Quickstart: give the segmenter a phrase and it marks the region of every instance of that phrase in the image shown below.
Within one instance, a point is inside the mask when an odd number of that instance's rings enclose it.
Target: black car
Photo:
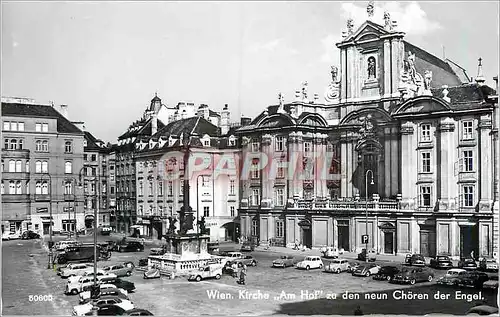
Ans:
[[[395,275],[401,271],[398,267],[394,266],[384,266],[382,267],[381,267],[378,273],[373,276],[373,279],[376,280],[386,280],[390,282],[394,276]]]
[[[127,241],[116,245],[116,247],[115,247],[118,252],[139,252],[144,251],[144,246],[141,242],[135,241]]]
[[[120,316],[125,314],[125,310],[117,305],[109,304],[98,305],[97,315],[100,316]],[[84,315],[88,316],[92,316],[94,312],[90,312]]]
[[[467,270],[477,270],[478,268],[478,266],[476,262],[473,258],[461,258],[461,259],[458,264],[458,267]]]
[[[127,291],[128,292],[133,292],[135,289],[135,284],[132,282],[126,281],[119,278],[113,277],[105,277],[100,280],[100,284],[112,284],[116,286],[117,288],[121,288]]]
[[[39,234],[29,230],[24,232],[23,232],[21,236],[21,239],[25,240],[32,239],[39,239],[42,237]]]
[[[483,288],[483,283],[489,280],[489,276],[485,273],[477,271],[470,271],[458,278],[457,283],[457,285],[465,287]]]
[[[408,261],[408,264],[411,266],[425,266],[425,259],[423,255],[421,254],[413,254]]]
[[[436,256],[430,260],[430,267],[437,268],[446,268],[448,269],[453,267],[453,264],[451,260],[448,256]]]

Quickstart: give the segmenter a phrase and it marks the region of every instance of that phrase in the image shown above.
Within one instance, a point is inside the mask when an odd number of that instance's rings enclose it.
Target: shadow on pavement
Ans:
[[[464,315],[469,309],[477,304],[484,304],[497,307],[497,291],[490,290],[460,289],[445,287],[434,284],[432,285],[418,285],[414,287],[374,292],[359,293],[359,299],[343,299],[341,293],[337,293],[337,299],[332,299],[322,298],[297,302],[283,303],[275,314],[300,315],[354,315],[359,306],[363,315],[374,314],[421,315],[437,313],[446,314]],[[402,294],[428,294],[428,299],[395,299],[401,298]],[[479,294],[480,290],[482,299],[456,299],[456,294],[467,294],[471,296],[474,294]],[[448,299],[434,299],[435,294],[445,295],[449,294]],[[332,286],[332,290],[330,294],[336,293],[335,286]],[[324,290],[322,296],[329,296]],[[375,299],[366,299],[365,296],[372,297]]]

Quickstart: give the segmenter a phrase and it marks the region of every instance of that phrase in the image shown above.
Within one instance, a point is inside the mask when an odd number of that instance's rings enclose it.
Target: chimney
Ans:
[[[60,105],[59,108],[59,113],[65,117],[65,118],[69,120],[68,113],[68,105]]]

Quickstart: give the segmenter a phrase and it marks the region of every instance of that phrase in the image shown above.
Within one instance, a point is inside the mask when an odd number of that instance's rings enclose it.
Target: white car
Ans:
[[[89,276],[85,277],[81,277],[77,280],[68,280],[68,282],[65,289],[65,293],[75,295],[81,293],[79,292],[87,291],[94,283],[94,277],[92,276]],[[97,284],[100,284],[100,280],[104,278],[108,278],[110,276],[106,275],[101,275],[103,276],[97,276]]]
[[[320,257],[318,256],[306,256],[305,259],[297,264],[297,268],[309,270],[310,269],[319,268],[319,269],[323,268],[323,263]]]
[[[12,240],[19,239],[21,238],[21,234],[17,232],[7,232],[7,231],[2,234],[2,240]]]
[[[80,275],[72,276],[71,275],[68,279],[69,283],[78,281],[79,279],[83,277],[87,277],[92,278],[94,275],[93,269],[88,271],[87,271]],[[117,277],[117,275],[112,273],[108,273],[100,269],[99,268],[96,275],[99,281],[102,277]]]
[[[80,276],[87,272],[88,271],[92,271],[93,269],[93,264],[87,263],[72,263],[74,264],[69,264],[65,267],[61,269],[58,273],[62,278],[67,278],[73,276]]]
[[[53,247],[54,250],[59,251],[64,251],[67,247],[79,245],[82,243],[77,241],[71,240],[67,240],[65,241],[60,241],[55,243]]]
[[[104,297],[97,300],[96,305],[97,307],[108,304],[115,305],[121,308],[126,311],[134,309],[133,303],[129,300],[121,299],[117,297]],[[81,305],[74,306],[72,314],[74,316],[83,316],[92,312],[93,306],[91,302]]]

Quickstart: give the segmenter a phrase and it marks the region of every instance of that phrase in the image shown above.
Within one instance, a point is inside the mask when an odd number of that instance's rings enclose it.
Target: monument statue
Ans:
[[[369,1],[369,2],[367,6],[367,11],[368,17],[373,17],[374,13],[374,1],[373,0]]]
[[[354,22],[352,18],[349,18],[347,21],[347,25],[348,35],[353,34]]]
[[[335,83],[337,82],[338,70],[339,69],[335,66],[331,66],[332,82]]]
[[[199,222],[198,224],[199,226],[199,233],[201,234],[205,234],[206,230],[206,225],[205,216],[203,216]]]
[[[308,98],[308,91],[307,93],[308,82],[306,81],[302,83],[302,99],[305,100]]]
[[[431,85],[432,77],[432,71],[426,70],[424,73],[424,86],[425,90],[430,90],[431,88],[430,83]]]
[[[176,226],[177,219],[173,218],[174,217],[170,217],[168,218],[169,222],[169,227],[167,233],[168,234],[175,234]]]
[[[386,29],[391,30],[392,28],[390,13],[386,11],[385,13],[384,11],[384,15],[385,27]]]
[[[368,78],[375,78],[376,76],[376,67],[375,58],[373,57],[369,57],[368,60]]]

